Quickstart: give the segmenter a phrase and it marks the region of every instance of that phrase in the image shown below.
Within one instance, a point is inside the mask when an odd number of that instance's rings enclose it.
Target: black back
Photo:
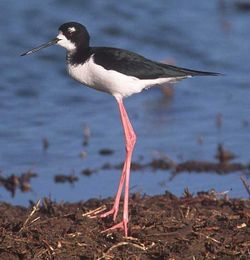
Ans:
[[[108,70],[115,70],[126,75],[132,76],[136,77],[140,79],[148,79],[180,77],[195,76],[199,76],[218,75],[218,73],[198,71],[178,67],[153,61],[145,58],[142,56],[132,52],[126,50],[114,48],[100,47],[90,48],[90,53],[94,53],[94,62]]]

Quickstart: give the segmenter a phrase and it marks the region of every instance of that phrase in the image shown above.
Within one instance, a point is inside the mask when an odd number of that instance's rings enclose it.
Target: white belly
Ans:
[[[113,70],[105,70],[102,66],[95,64],[92,57],[82,65],[74,66],[68,64],[68,72],[70,76],[79,82],[85,85],[98,90],[109,93],[118,99],[132,95],[132,94],[141,92],[145,88],[147,88],[157,84],[162,84],[166,82],[177,80],[173,78],[164,78],[149,80],[141,80],[135,77],[125,75],[121,73],[117,72]]]

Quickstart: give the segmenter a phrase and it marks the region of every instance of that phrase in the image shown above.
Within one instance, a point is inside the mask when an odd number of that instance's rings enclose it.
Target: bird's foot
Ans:
[[[116,218],[118,213],[118,207],[112,206],[114,207],[110,210],[100,215],[101,218],[104,218],[110,215],[113,215],[113,220],[114,222]]]
[[[120,229],[124,230],[125,236],[126,238],[128,235],[128,227],[127,229],[128,220],[127,222],[124,218],[121,222],[101,232],[101,233],[105,233],[116,229]]]

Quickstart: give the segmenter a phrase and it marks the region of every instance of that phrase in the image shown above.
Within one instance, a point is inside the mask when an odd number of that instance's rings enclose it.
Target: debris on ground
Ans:
[[[109,199],[102,200],[92,199],[85,202],[73,203],[56,203],[47,198],[40,202],[34,203],[28,208],[17,206],[12,206],[4,202],[0,203],[0,259],[145,259],[250,259],[250,200],[232,199],[215,192],[201,192],[194,196],[187,189],[181,199],[168,192],[163,195],[153,196],[144,196],[138,193],[131,196],[130,203],[129,237],[125,238],[122,231],[102,232],[113,224],[112,218],[102,219],[92,212],[101,212],[103,204],[108,209],[112,206],[113,200]],[[122,217],[120,212],[118,220]]]

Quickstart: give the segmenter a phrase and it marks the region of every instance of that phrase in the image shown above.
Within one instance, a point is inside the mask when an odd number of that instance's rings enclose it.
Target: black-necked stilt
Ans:
[[[74,22],[70,22],[64,24],[59,27],[59,33],[56,38],[27,52],[20,55],[22,56],[31,54],[44,48],[56,44],[64,47],[67,51],[67,67],[69,75],[76,80],[85,85],[100,91],[106,92],[112,95],[117,101],[125,136],[126,152],[126,156],[113,208],[100,216],[105,217],[112,214],[115,221],[117,215],[122,191],[125,183],[123,220],[109,229],[123,229],[127,237],[129,188],[130,167],[132,154],[136,140],[136,135],[130,122],[127,113],[123,104],[123,98],[139,92],[152,86],[169,82],[175,82],[187,78],[195,76],[215,76],[220,74],[212,72],[206,72],[187,69],[152,61],[130,51],[116,48],[102,47],[89,47],[90,36],[86,28],[81,24]]]

